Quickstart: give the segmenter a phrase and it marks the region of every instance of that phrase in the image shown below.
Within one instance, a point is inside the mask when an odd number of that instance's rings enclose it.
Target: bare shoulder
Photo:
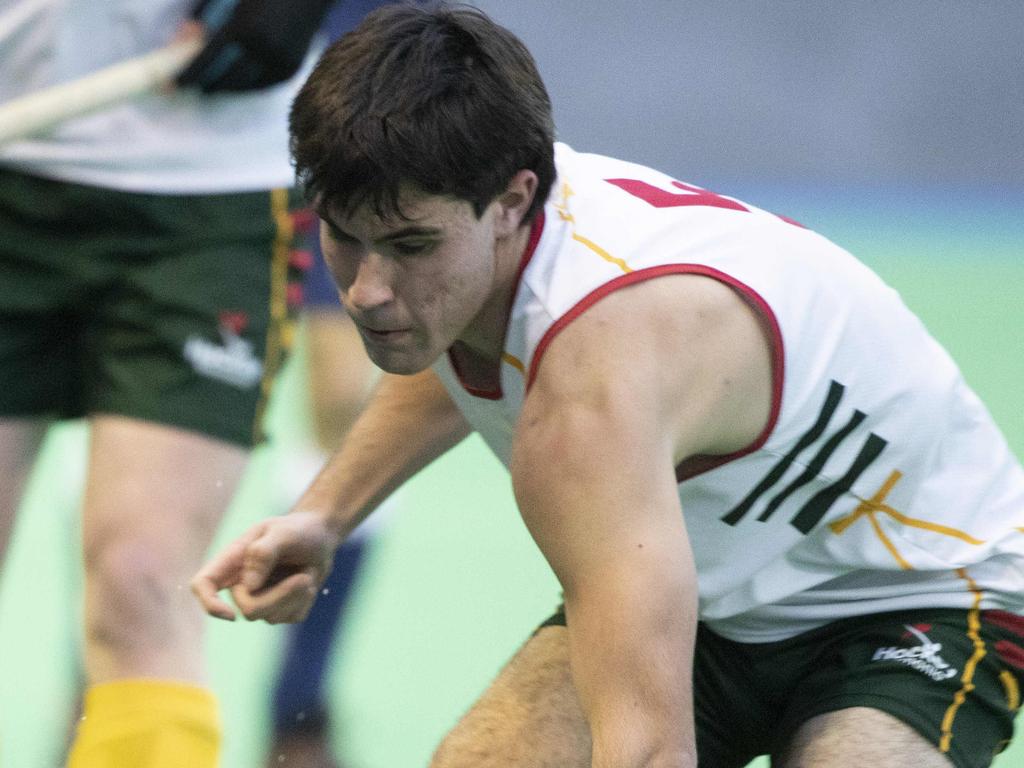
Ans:
[[[534,363],[536,370],[528,399],[546,410],[585,405],[629,410],[634,418],[650,419],[650,426],[670,431],[677,461],[697,453],[726,453],[743,448],[757,438],[769,418],[772,395],[771,339],[760,311],[732,288],[713,278],[688,274],[663,276],[626,286],[603,297],[559,331]]]

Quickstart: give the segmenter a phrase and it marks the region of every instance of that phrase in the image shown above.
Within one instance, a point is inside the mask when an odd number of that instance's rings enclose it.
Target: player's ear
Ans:
[[[506,237],[511,235],[520,227],[529,211],[538,187],[538,176],[532,171],[524,169],[517,172],[510,180],[506,188],[496,199],[497,208],[496,217],[496,236],[501,237]]]

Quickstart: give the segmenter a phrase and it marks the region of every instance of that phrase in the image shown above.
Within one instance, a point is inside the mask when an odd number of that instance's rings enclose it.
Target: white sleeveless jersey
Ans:
[[[710,276],[736,289],[762,317],[773,345],[774,397],[769,425],[753,446],[730,456],[692,458],[677,469],[680,498],[697,565],[701,618],[726,637],[747,642],[774,641],[845,616],[916,607],[1024,608],[1024,472],[980,401],[964,382],[954,363],[891,289],[852,256],[815,233],[766,211],[681,183],[648,168],[595,155],[578,154],[562,144],[556,147],[558,177],[527,253],[509,321],[498,391],[476,391],[460,377],[453,351],[434,366],[465,417],[506,465],[523,396],[550,340],[586,308],[618,288],[662,275],[683,273]]]
[[[66,122],[46,135],[0,147],[0,164],[47,177],[129,191],[177,194],[195,194],[260,190],[293,185],[287,145],[287,114],[290,102],[301,80],[301,75],[289,83],[253,93],[204,96],[191,92],[150,95]],[[51,85],[69,81],[168,44],[186,16],[194,0],[1,0],[0,5],[0,104]]]

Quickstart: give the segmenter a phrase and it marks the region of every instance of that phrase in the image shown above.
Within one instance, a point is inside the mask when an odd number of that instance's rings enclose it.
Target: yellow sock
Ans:
[[[220,726],[215,697],[209,691],[196,685],[164,680],[132,679],[105,683],[91,687],[86,693],[83,717],[69,759],[67,768],[216,768],[220,743]]]

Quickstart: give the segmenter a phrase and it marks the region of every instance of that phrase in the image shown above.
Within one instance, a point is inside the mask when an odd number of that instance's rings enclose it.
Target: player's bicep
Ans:
[[[646,548],[649,553],[681,521],[673,468],[674,434],[666,426],[659,397],[660,384],[651,373],[657,366],[656,355],[649,350],[636,354],[607,342],[607,313],[597,312],[574,322],[551,346],[526,398],[516,431],[512,461],[513,484],[525,522],[567,590],[590,577],[592,572],[632,558],[633,554]]]
[[[571,531],[592,547],[617,535],[639,547],[638,534],[658,535],[680,514],[674,468],[684,459],[697,454],[725,453],[750,445],[765,427],[771,400],[771,367],[767,344],[754,312],[732,289],[715,280],[688,274],[656,278],[614,291],[586,309],[545,344],[542,358],[533,360],[533,376],[516,431],[513,455],[513,480],[524,518],[547,555],[591,557],[581,544],[565,541]],[[615,556],[615,551],[603,551],[600,556]]]
[[[671,442],[676,463],[696,454],[728,454],[754,443],[769,421],[773,391],[773,348],[764,319],[745,297],[719,280],[697,275],[679,274],[653,278],[615,290],[586,309],[545,343],[541,357],[533,361],[533,388],[568,386],[568,399],[613,397],[630,408],[634,419],[654,419],[653,427]],[[601,389],[590,386],[600,381]]]

